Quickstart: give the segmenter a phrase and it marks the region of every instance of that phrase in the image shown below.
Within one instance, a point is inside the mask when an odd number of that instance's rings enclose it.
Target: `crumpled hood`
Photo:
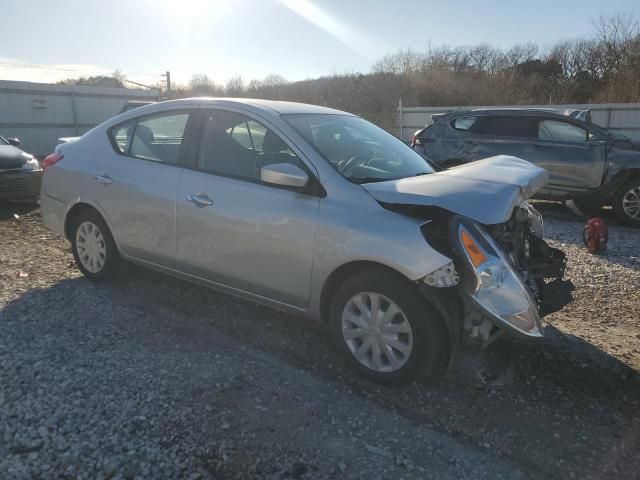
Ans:
[[[548,174],[545,170],[517,157],[500,155],[432,174],[376,183],[362,185],[375,199],[383,203],[413,205],[437,206],[487,225],[505,222],[511,217],[514,208],[543,188],[548,181]]]
[[[34,158],[29,154],[11,145],[0,145],[0,170],[19,168],[29,159]]]

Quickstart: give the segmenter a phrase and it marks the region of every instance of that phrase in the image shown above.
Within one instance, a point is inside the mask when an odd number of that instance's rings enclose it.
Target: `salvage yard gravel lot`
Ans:
[[[549,241],[567,252],[569,261],[566,278],[573,286],[573,304],[547,316],[547,335],[544,341],[529,343],[507,338],[492,346],[491,359],[511,362],[516,367],[512,383],[502,386],[474,386],[450,380],[387,389],[356,378],[339,360],[322,326],[133,266],[115,285],[95,285],[83,278],[75,267],[68,243],[43,228],[37,207],[4,203],[0,208],[0,479],[153,478],[287,478],[546,478],[640,478],[640,231],[611,225],[609,250],[599,257],[588,254],[581,243],[582,224],[552,205],[542,204]]]

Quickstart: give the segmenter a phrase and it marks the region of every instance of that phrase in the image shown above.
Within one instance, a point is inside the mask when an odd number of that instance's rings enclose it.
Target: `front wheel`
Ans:
[[[333,341],[341,354],[352,367],[362,375],[376,382],[388,384],[408,383],[441,373],[448,360],[448,345],[443,320],[439,312],[422,298],[413,284],[401,276],[384,270],[373,269],[352,276],[343,283],[334,296],[331,307],[330,328]]]
[[[623,184],[618,190],[614,196],[613,203],[613,208],[616,215],[620,221],[634,227],[640,227],[640,177],[636,177]]]

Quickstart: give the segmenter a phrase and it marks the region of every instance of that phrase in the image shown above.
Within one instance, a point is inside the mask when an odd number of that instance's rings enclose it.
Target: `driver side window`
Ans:
[[[587,140],[587,131],[584,129],[569,123],[551,120],[543,120],[539,122],[538,133],[538,139],[542,140],[578,143],[585,143]]]
[[[305,170],[303,163],[281,138],[278,134],[252,119],[234,112],[216,110],[207,112],[205,117],[198,160],[198,168],[212,173],[254,182],[260,182],[260,169],[267,165],[279,163],[291,163]]]

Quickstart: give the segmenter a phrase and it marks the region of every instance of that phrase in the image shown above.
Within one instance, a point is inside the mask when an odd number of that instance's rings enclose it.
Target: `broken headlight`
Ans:
[[[532,205],[527,202],[523,202],[521,206],[527,213],[527,221],[529,229],[533,234],[539,238],[543,238],[544,234],[544,224],[542,215]]]
[[[34,158],[29,158],[29,159],[25,161],[21,168],[24,170],[32,171],[39,170],[40,168],[39,162]]]
[[[457,248],[465,259],[472,274],[468,280],[464,282],[464,286],[475,303],[490,317],[496,322],[521,334],[532,337],[542,337],[543,333],[536,303],[532,298],[527,288],[501,249],[484,229],[475,223],[459,217],[455,217],[452,224],[452,232]]]

